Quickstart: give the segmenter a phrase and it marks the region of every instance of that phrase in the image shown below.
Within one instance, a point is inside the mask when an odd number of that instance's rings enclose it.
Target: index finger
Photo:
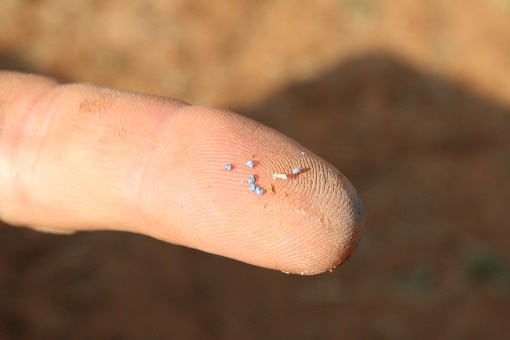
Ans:
[[[11,224],[58,230],[91,230],[106,229],[138,232],[169,242],[195,248],[260,266],[294,273],[313,274],[333,269],[349,257],[359,241],[363,222],[361,203],[353,187],[345,177],[331,165],[280,133],[245,117],[226,111],[189,105],[168,99],[128,93],[86,85],[59,85],[47,78],[3,72],[0,76],[0,117],[2,122],[0,140],[0,218]],[[256,192],[251,191],[250,175],[255,177]],[[250,159],[255,163],[252,168],[245,163]],[[231,171],[224,169],[227,163],[232,165]]]

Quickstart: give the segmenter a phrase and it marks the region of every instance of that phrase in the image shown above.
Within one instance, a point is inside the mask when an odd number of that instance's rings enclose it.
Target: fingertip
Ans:
[[[304,179],[307,183],[295,183],[303,187],[288,193],[287,213],[281,213],[284,217],[280,223],[281,230],[286,234],[282,237],[289,241],[276,250],[280,255],[279,271],[303,275],[314,275],[333,270],[348,260],[355,250],[360,240],[364,221],[361,201],[352,184],[336,169],[324,161],[312,155],[314,166],[309,169],[308,178]]]
[[[317,254],[315,258],[308,263],[303,263],[303,267],[299,270],[298,274],[311,275],[333,270],[349,259],[355,250],[361,238],[364,225],[363,211],[361,201],[352,184],[341,174],[337,172],[337,179],[338,183],[335,188],[330,191],[331,198],[324,198],[323,204],[322,216],[319,220],[319,223],[311,234],[310,239],[314,237],[319,240],[325,240],[322,242],[318,242],[318,247],[310,252]]]
[[[359,197],[350,182],[334,167],[287,137],[274,130],[245,117],[229,112],[198,107],[187,107],[182,110],[179,124],[169,129],[178,129],[181,124],[193,127],[192,132],[187,134],[186,157],[179,157],[179,163],[172,163],[176,158],[168,159],[161,168],[167,172],[153,177],[159,177],[157,203],[147,205],[173,207],[165,211],[162,220],[167,225],[157,229],[158,237],[209,252],[264,267],[297,274],[310,275],[332,270],[349,258],[359,241],[363,225],[363,214]],[[177,236],[169,225],[177,225],[182,227]],[[254,184],[263,191],[259,194],[249,188]],[[232,164],[231,171],[225,170],[225,164]],[[250,183],[250,176],[255,176],[256,183]],[[302,169],[299,174],[292,173],[295,168]],[[274,173],[284,175],[279,178]]]

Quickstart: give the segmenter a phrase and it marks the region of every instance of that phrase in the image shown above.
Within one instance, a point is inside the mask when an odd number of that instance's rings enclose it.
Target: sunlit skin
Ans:
[[[49,78],[10,72],[0,72],[0,219],[13,226],[24,226],[44,231],[67,233],[76,231],[113,230],[141,233],[167,242],[186,246],[235,259],[255,265],[291,273],[316,274],[335,268],[350,256],[360,239],[363,221],[361,203],[352,185],[337,169],[284,135],[250,119],[230,112],[192,105],[166,98],[129,93],[82,84],[60,84]],[[256,185],[265,191],[260,196],[250,191],[247,179],[253,173],[256,177]],[[288,174],[288,179],[275,181],[274,173]],[[302,171],[298,176],[291,175],[297,164]],[[245,163],[252,158],[256,167],[248,168]],[[232,163],[232,171],[224,170],[227,163]]]

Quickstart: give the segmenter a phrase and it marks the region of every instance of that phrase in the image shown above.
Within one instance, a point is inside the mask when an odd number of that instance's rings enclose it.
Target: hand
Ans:
[[[0,219],[9,224],[56,232],[68,232],[105,229],[141,233],[169,242],[199,249],[256,265],[292,273],[313,274],[333,269],[349,257],[359,240],[363,223],[361,204],[351,184],[332,166],[291,140],[275,131],[240,115],[215,109],[193,106],[170,99],[128,93],[81,84],[61,85],[48,78],[11,72],[0,72]],[[265,190],[262,196],[250,191],[247,181],[250,174],[256,174],[256,184]],[[275,172],[286,174],[288,180],[272,178]],[[302,167],[302,174],[292,175],[293,167]],[[245,166],[248,159],[255,160],[255,168]],[[227,162],[235,167],[230,171],[223,169]]]

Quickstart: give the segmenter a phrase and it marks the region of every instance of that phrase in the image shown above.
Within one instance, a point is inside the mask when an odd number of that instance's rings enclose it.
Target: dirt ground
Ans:
[[[222,107],[237,111],[287,134],[338,167],[356,186],[366,210],[366,229],[354,257],[334,272],[312,277],[286,275],[136,235],[108,232],[83,233],[72,236],[54,236],[6,226],[0,227],[0,339],[474,339],[506,339],[510,331],[510,1],[412,1],[334,0],[301,1],[115,0],[110,1],[6,0],[0,2],[0,67],[55,76],[66,81],[89,82],[122,89],[174,97],[198,104]]]

